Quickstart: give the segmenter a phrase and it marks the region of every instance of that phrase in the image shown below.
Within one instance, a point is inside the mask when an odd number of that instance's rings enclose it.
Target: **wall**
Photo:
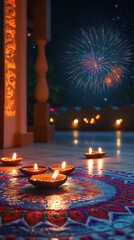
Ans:
[[[134,130],[134,106],[125,106],[118,108],[110,106],[109,107],[99,108],[95,108],[89,107],[81,109],[70,108],[70,109],[61,108],[57,108],[56,107],[55,112],[50,112],[50,116],[54,119],[55,129],[58,130],[71,130],[75,129],[82,130],[114,130],[118,129],[123,130]],[[73,123],[74,119],[78,119],[78,124]],[[116,124],[116,120],[120,120],[117,122]],[[117,123],[119,122],[120,124]]]

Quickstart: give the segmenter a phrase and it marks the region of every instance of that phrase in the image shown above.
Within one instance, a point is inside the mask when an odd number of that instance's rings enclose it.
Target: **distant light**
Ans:
[[[121,124],[119,123],[121,123],[119,119],[117,121],[116,119],[116,124],[119,125]]]
[[[55,109],[53,108],[48,109],[51,111],[49,112],[55,112]]]
[[[54,121],[54,119],[52,118],[50,118],[50,122],[53,123]]]
[[[90,124],[95,124],[95,120],[96,119],[92,118],[91,117]]]
[[[87,125],[89,122],[87,118],[83,118],[83,120]]]
[[[78,124],[79,120],[78,119],[74,119],[73,122],[74,124]]]
[[[28,33],[27,36],[30,37],[31,35],[31,33]]]
[[[104,98],[104,101],[107,101],[107,98]]]
[[[74,139],[73,143],[74,141],[74,144],[78,144],[78,139]]]
[[[99,113],[98,116],[97,114],[95,118],[97,119],[101,118],[100,117]]]
[[[117,119],[116,121],[116,125],[120,125],[123,120],[124,119]]]

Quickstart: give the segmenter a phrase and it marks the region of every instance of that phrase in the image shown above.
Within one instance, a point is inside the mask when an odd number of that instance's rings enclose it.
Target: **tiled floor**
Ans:
[[[96,151],[98,147],[102,147],[107,153],[106,155],[101,161],[100,167],[106,170],[118,170],[130,172],[134,172],[134,132],[123,132],[119,131],[115,132],[80,132],[76,131],[70,132],[62,132],[58,131],[60,132],[55,132],[55,141],[52,143],[37,143],[31,146],[19,148],[0,150],[0,157],[5,156],[12,155],[13,152],[16,152],[19,156],[23,157],[23,162],[22,160],[21,165],[30,165],[36,162],[41,165],[49,166],[54,163],[60,163],[65,160],[67,163],[75,165],[75,167],[80,167],[84,166],[88,167],[90,161],[85,158],[83,153],[88,151],[88,148],[91,147]],[[94,168],[99,168],[98,164],[99,164],[97,159],[94,159],[92,166]],[[0,168],[7,171],[8,167],[4,167],[1,163]],[[20,166],[17,166],[16,169]]]

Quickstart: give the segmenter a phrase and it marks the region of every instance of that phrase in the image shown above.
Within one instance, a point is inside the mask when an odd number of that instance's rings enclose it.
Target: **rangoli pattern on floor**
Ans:
[[[108,239],[123,239],[134,239],[134,174],[121,172],[103,171],[99,174],[96,170],[92,174],[88,174],[88,170],[76,169],[68,178],[67,182],[56,190],[47,191],[38,189],[32,186],[28,181],[27,177],[21,177],[21,173],[12,171],[4,172],[0,172],[0,240],[8,239],[20,239],[32,240],[36,239],[41,240],[54,238],[63,239],[93,239],[97,240]]]

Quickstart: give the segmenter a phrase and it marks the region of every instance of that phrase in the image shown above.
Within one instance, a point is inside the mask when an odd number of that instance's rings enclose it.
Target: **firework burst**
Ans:
[[[118,86],[122,81],[125,75],[128,71],[128,66],[131,61],[131,46],[129,45],[127,40],[123,40],[121,33],[117,30],[113,30],[112,28],[106,29],[102,26],[103,27],[97,29],[95,28],[89,28],[88,31],[81,29],[79,38],[75,38],[75,44],[69,44],[69,50],[66,51],[65,58],[66,69],[65,73],[67,78],[73,86],[78,87],[82,89],[86,92],[88,88],[95,92],[101,93],[107,89]]]

